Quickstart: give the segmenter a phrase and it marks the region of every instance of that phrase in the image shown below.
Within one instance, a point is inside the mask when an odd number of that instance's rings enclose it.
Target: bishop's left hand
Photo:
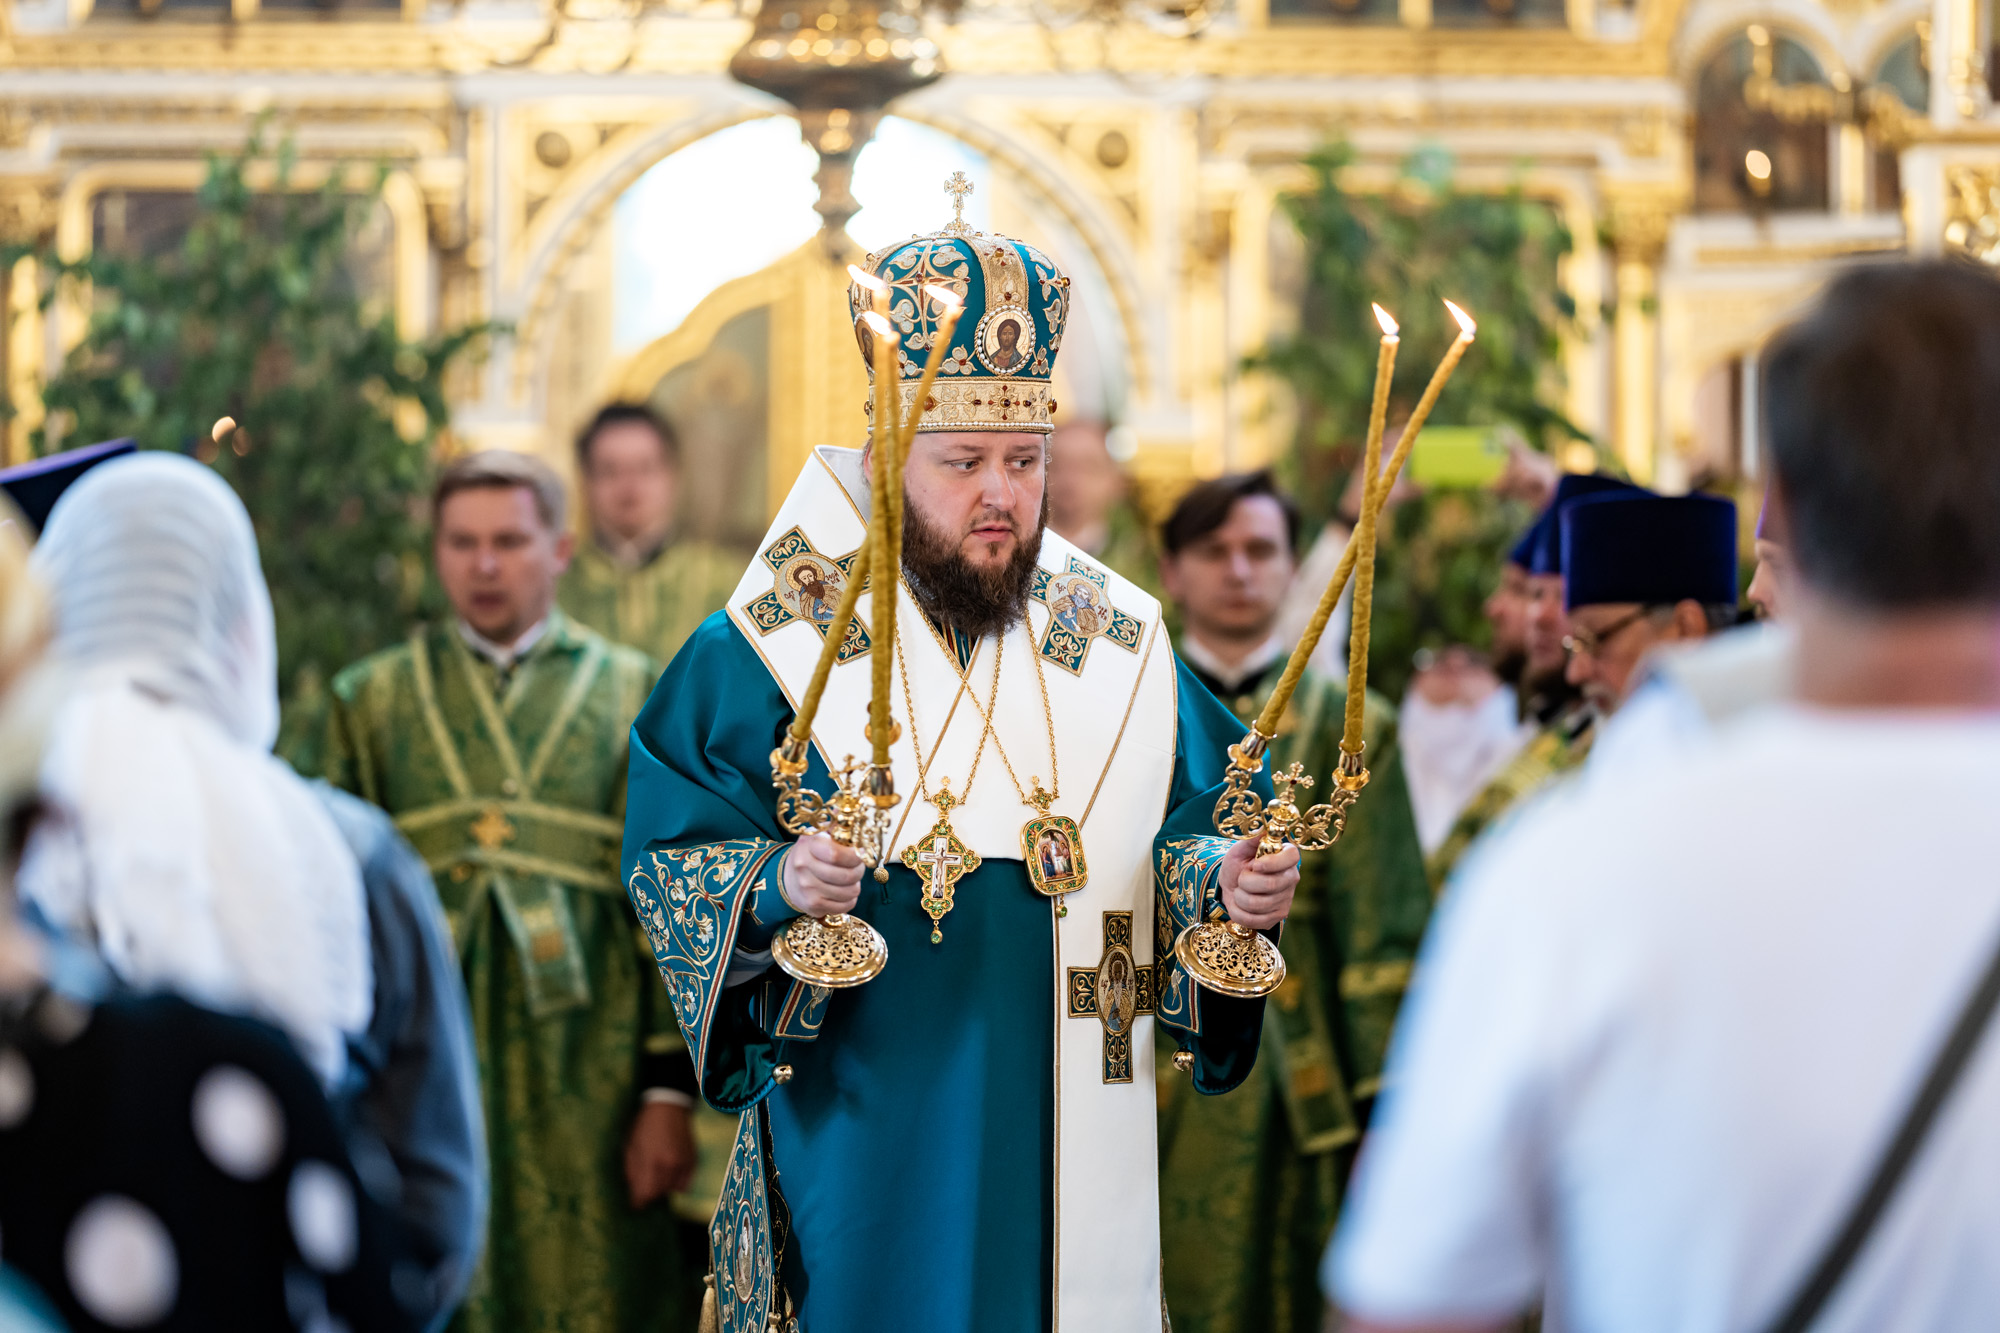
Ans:
[[[1300,849],[1290,842],[1270,856],[1257,857],[1261,833],[1233,844],[1220,866],[1220,879],[1224,906],[1233,922],[1260,931],[1276,926],[1288,916],[1299,880]]]

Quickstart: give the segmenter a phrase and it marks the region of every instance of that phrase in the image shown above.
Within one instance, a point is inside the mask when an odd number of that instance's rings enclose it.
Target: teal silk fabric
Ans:
[[[1022,1333],[1050,1323],[1054,1041],[1057,995],[1051,902],[1032,891],[1022,862],[992,858],[961,881],[939,945],[931,945],[916,875],[896,864],[886,885],[866,878],[857,911],[887,937],[889,965],[874,981],[813,1000],[774,969],[725,989],[732,950],[764,950],[773,929],[793,913],[776,891],[787,836],[774,817],[769,757],[793,714],[778,686],[735,626],[720,613],[703,624],[668,669],[633,727],[623,872],[696,1058],[705,1098],[729,1112],[766,1098],[778,1181],[794,1223],[782,1270],[805,1333],[922,1329],[930,1333]],[[1156,885],[1175,922],[1205,913],[1217,898],[1212,810],[1240,724],[1178,662],[1178,742],[1168,815],[1155,840]],[[1184,997],[1174,1035],[1196,1054],[1195,1087],[1209,1093],[1232,1089],[1251,1072],[1261,1033],[1264,1003],[1200,994],[1170,965],[1161,986]],[[806,782],[824,793],[832,784],[815,752]],[[1097,911],[1088,890],[1070,900],[1071,911]],[[789,1062],[795,1079],[777,1086],[770,1071]]]

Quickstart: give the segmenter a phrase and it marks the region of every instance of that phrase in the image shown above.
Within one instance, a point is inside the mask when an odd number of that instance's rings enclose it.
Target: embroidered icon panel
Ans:
[[[1109,910],[1103,914],[1103,950],[1096,966],[1067,968],[1067,1013],[1069,1017],[1098,1017],[1103,1030],[1103,1083],[1134,1082],[1132,1043],[1137,1017],[1155,1011],[1155,968],[1137,963],[1132,952],[1133,912]]]
[[[1080,677],[1092,643],[1101,637],[1137,654],[1143,640],[1144,622],[1116,608],[1109,599],[1106,574],[1069,556],[1064,571],[1052,574],[1037,568],[1032,595],[1048,607],[1051,615],[1039,649],[1042,658]]]
[[[835,559],[818,551],[796,525],[777,538],[761,555],[773,573],[773,588],[742,607],[762,637],[799,620],[811,624],[823,638],[828,635],[859,550]],[[850,621],[837,660],[843,664],[866,654],[872,641],[858,617]]]

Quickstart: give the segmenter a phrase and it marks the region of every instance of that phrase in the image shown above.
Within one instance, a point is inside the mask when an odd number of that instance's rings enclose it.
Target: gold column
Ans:
[[[0,460],[9,465],[29,460],[31,435],[45,421],[42,387],[46,356],[46,330],[39,303],[40,277],[38,261],[25,255],[13,265],[4,294],[6,396],[13,413],[8,420]],[[46,240],[54,217],[54,204],[40,188],[22,184],[0,195],[0,234],[10,241],[26,244]]]
[[[1679,192],[1652,188],[1607,191],[1614,251],[1616,310],[1613,332],[1614,383],[1613,438],[1615,449],[1635,480],[1648,483],[1655,473],[1659,424],[1658,273]]]

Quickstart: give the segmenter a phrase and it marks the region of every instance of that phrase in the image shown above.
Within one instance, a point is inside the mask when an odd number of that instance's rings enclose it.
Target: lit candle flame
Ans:
[[[922,290],[933,299],[941,304],[953,309],[960,309],[963,305],[963,298],[953,291],[938,284],[926,284]]]
[[[1461,336],[1468,339],[1472,338],[1476,332],[1476,323],[1463,309],[1447,298],[1444,303],[1461,330]]]
[[[874,311],[864,311],[860,317],[878,337],[896,337],[892,324],[885,317]]]
[[[849,264],[846,268],[853,282],[877,294],[888,291],[888,284],[878,277],[855,265]]]
[[[1399,334],[1399,327],[1396,320],[1380,305],[1371,303],[1374,314],[1383,331],[1385,338],[1396,338]]]

